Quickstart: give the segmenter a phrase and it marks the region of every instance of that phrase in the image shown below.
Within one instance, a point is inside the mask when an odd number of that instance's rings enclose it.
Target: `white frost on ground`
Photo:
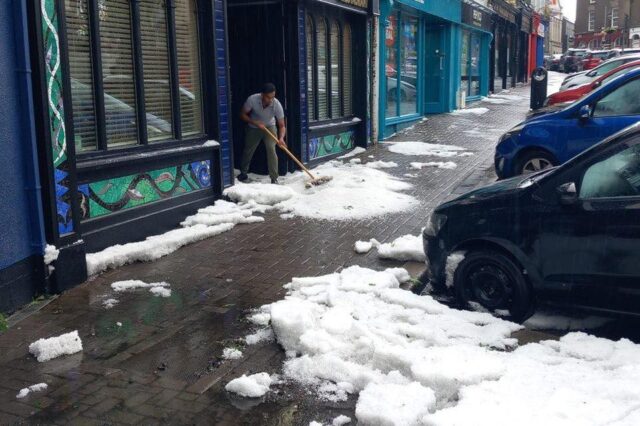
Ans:
[[[396,394],[402,389],[418,389],[411,382],[419,382],[423,388],[430,385],[421,381],[428,373],[417,370],[419,375],[413,373],[414,367],[433,362],[433,371],[439,371],[454,363],[436,350],[441,346],[458,348],[473,347],[489,352],[488,348],[505,348],[515,345],[515,339],[509,338],[510,334],[522,326],[495,318],[487,314],[454,310],[439,303],[429,296],[419,296],[400,289],[397,270],[375,271],[354,265],[338,273],[317,277],[295,278],[285,286],[289,291],[286,298],[270,305],[272,326],[278,341],[289,355],[284,366],[284,375],[316,390],[325,399],[329,399],[331,384],[334,388],[334,399],[339,400],[349,394],[358,393],[370,386],[382,386],[380,393],[389,385],[399,385]],[[358,420],[375,418],[391,406],[365,404],[359,402]],[[461,370],[459,377],[466,380],[465,373],[473,378],[481,376],[485,365],[481,360]],[[420,415],[426,412],[428,393],[421,395]],[[364,393],[375,396],[378,391],[375,387]],[[413,398],[402,398],[412,407]],[[404,418],[410,417],[411,413],[403,413]]]
[[[341,156],[337,157],[337,159],[346,159],[360,154],[366,152],[366,149],[362,147],[355,147],[355,148],[346,154],[345,154]]]
[[[395,153],[410,156],[431,156],[447,158],[456,156],[462,154],[465,149],[461,147],[452,145],[434,144],[416,141],[406,141],[402,142],[388,143],[388,150]]]
[[[416,236],[408,234],[395,239],[389,243],[379,243],[376,239],[372,239],[368,242],[377,249],[378,257],[388,259],[392,259],[402,261],[417,261],[422,262],[426,260],[423,245],[423,240],[421,235]],[[361,243],[365,242],[360,241],[355,244]],[[356,252],[358,252],[357,247],[356,248]]]
[[[561,86],[562,82],[567,75],[562,73],[553,71],[548,71],[547,92],[547,97],[554,93],[558,92]]]
[[[45,383],[37,383],[39,384],[32,385],[26,388],[22,388],[16,396],[17,399],[21,399],[26,397],[27,396],[32,392],[39,392],[47,389],[48,385]]]
[[[116,322],[116,326],[118,327],[122,327],[122,322]]]
[[[270,319],[270,315],[267,310],[266,310],[262,312],[258,312],[253,314],[248,317],[248,320],[254,324],[262,326],[266,326],[269,325]]]
[[[51,245],[47,244],[45,248],[44,255],[44,263],[45,265],[49,265],[56,260],[57,260],[60,251],[53,245]]]
[[[381,170],[373,169],[359,164],[343,163],[339,161],[330,161],[312,169],[313,174],[317,177],[332,176],[333,180],[318,186],[304,187],[309,178],[300,171],[281,177],[281,185],[271,185],[266,177],[257,177],[252,184],[238,184],[225,190],[225,194],[235,201],[244,201],[255,200],[258,204],[268,203],[280,212],[308,218],[328,220],[342,220],[361,219],[402,212],[417,206],[418,202],[416,198],[400,192],[412,188],[412,185]],[[250,185],[251,191],[244,189]]]
[[[357,158],[349,160],[349,163],[352,164],[361,164],[362,162],[363,161],[359,158]]]
[[[443,169],[455,169],[457,166],[457,164],[453,162],[411,162],[410,165],[411,168],[420,170],[424,167],[433,167]]]
[[[368,241],[356,241],[355,246],[354,244],[354,249],[356,253],[363,254],[369,252],[372,248],[375,243],[380,244],[374,239],[372,239]]]
[[[347,416],[343,415],[338,415],[340,416],[335,417],[332,422],[332,426],[342,426],[347,424],[351,422],[351,418]]]
[[[355,411],[358,421],[368,425],[392,425],[397,426],[414,425],[435,406],[436,398],[434,392],[429,388],[424,386],[417,382],[409,383],[371,383],[360,393]],[[406,378],[399,378],[400,381],[405,382]]]
[[[398,164],[392,161],[387,162],[380,160],[379,161],[375,161],[366,163],[365,166],[370,168],[379,169],[390,168],[394,168],[398,166]]]
[[[29,345],[29,353],[35,356],[38,362],[45,362],[60,356],[72,354],[82,351],[82,343],[77,331],[78,330],[55,337],[47,338],[42,338]]]
[[[246,397],[254,398],[263,396],[268,392],[273,380],[266,371],[259,373],[248,376],[244,375],[240,377],[232,380],[225,386],[226,390],[237,394]]]
[[[266,341],[272,341],[274,338],[273,332],[271,328],[264,328],[259,330],[245,337],[245,342],[249,345],[251,345]]]
[[[445,271],[446,278],[445,283],[446,287],[450,288],[454,285],[454,281],[455,273],[459,264],[464,258],[466,252],[462,251],[455,251],[448,256],[446,260]]]
[[[205,142],[204,142],[202,146],[207,147],[213,147],[220,146],[220,144],[218,141],[211,139],[213,140],[209,140]]]
[[[102,302],[105,309],[110,309],[114,307],[115,305],[119,303],[118,299],[110,298],[108,299],[107,299]]]
[[[149,289],[150,293],[151,293],[155,296],[159,296],[162,297],[167,298],[171,296],[171,289],[166,288],[161,286],[154,286]]]
[[[235,348],[223,348],[222,358],[226,360],[234,360],[242,358],[243,355],[242,351],[239,350]]]
[[[121,292],[133,290],[141,288],[166,287],[170,287],[170,283],[163,282],[147,283],[143,281],[139,280],[126,280],[122,281],[118,281],[111,284],[112,289],[117,292]]]
[[[357,394],[356,415],[358,421],[367,424],[410,425],[514,425],[569,425],[637,424],[640,399],[640,346],[625,339],[616,342],[579,333],[570,333],[559,340],[528,344],[511,351],[517,345],[511,334],[522,326],[482,313],[456,310],[441,304],[429,296],[419,296],[401,289],[394,273],[352,266],[338,273],[316,277],[295,278],[285,286],[289,292],[284,299],[269,305],[272,326],[278,342],[288,354],[283,369],[284,375],[306,387],[321,399],[342,400],[349,394]]]
[[[454,110],[451,114],[456,115],[465,115],[469,114],[478,115],[482,115],[488,112],[489,110],[488,108],[482,107],[478,107],[476,108],[470,108]]]
[[[589,316],[582,318],[575,318],[562,315],[538,311],[523,324],[529,329],[540,330],[559,330],[563,331],[578,330],[583,330],[597,328],[602,326],[612,320],[609,318],[594,316]]]
[[[163,234],[151,236],[142,241],[119,245],[111,246],[100,252],[87,254],[86,258],[88,275],[93,275],[104,271],[108,269],[115,268],[138,261],[151,261],[156,260],[173,252],[185,245],[218,235],[231,230],[237,223],[248,223],[261,222],[265,218],[252,216],[250,212],[259,211],[261,207],[254,203],[241,206],[222,200],[217,200],[214,205],[200,209],[197,214],[186,218],[182,224],[183,228],[174,229]]]
[[[405,173],[403,176],[411,178],[415,178],[419,176],[417,174]]]

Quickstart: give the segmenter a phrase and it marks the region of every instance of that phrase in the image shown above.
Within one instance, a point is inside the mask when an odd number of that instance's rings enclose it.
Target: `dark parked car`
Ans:
[[[533,172],[556,165],[561,164],[607,137],[632,124],[640,121],[640,69],[635,69],[619,76],[568,106],[561,104],[536,110],[528,119],[506,132],[500,139],[496,147],[495,156],[496,173],[502,178]]]
[[[561,69],[565,72],[569,73],[578,72],[582,71],[582,59],[586,53],[588,49],[568,49],[563,56],[561,63]]]
[[[507,314],[516,321],[524,320],[533,314],[537,301],[610,312],[640,314],[640,123],[618,133],[559,167],[528,176],[505,180],[465,194],[436,208],[423,232],[425,250],[428,260],[427,275],[434,289],[453,293],[462,305],[469,306],[474,302],[497,314]]]

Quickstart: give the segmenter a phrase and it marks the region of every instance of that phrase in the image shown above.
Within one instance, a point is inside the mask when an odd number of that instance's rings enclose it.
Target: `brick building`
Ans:
[[[634,43],[640,45],[640,2],[636,0],[577,0],[577,6],[575,28],[575,47],[584,47],[592,49],[600,49],[628,47]],[[635,35],[639,37],[634,39]]]

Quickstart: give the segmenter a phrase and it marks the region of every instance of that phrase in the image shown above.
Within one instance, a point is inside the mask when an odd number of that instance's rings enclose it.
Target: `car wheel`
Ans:
[[[498,252],[490,250],[477,250],[469,252],[459,264],[454,275],[454,287],[457,299],[463,307],[467,309],[471,308],[473,303],[477,303],[487,310],[503,315],[501,311],[507,311],[510,319],[521,323],[533,314],[534,306],[532,292],[519,267],[508,257]]]
[[[516,175],[530,174],[536,172],[555,166],[556,162],[552,155],[542,151],[530,151],[521,157],[517,163],[516,170]]]

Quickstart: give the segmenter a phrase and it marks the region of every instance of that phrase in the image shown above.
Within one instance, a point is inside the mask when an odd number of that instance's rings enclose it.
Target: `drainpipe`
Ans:
[[[20,95],[21,127],[24,133],[22,142],[24,163],[26,169],[24,177],[24,188],[29,204],[30,211],[29,218],[30,234],[29,238],[32,253],[43,254],[45,244],[43,210],[42,202],[40,197],[41,187],[38,172],[39,168],[37,154],[33,92],[31,67],[26,4],[26,0],[13,0],[14,35],[16,43],[16,72],[18,76],[18,87]]]

